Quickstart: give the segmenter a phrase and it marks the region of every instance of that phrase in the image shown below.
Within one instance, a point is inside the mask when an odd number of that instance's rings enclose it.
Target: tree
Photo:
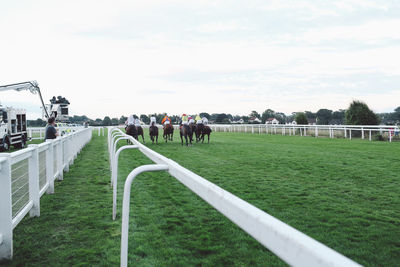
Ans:
[[[310,111],[306,111],[304,112],[308,120],[309,119],[315,119],[317,115],[315,115],[317,114]]]
[[[327,125],[329,124],[331,119],[332,119],[332,110],[325,109],[321,109],[316,112],[317,119],[317,124],[323,125]]]
[[[105,118],[104,116],[103,123],[101,123],[105,126],[111,126],[111,121],[110,117],[106,116]]]
[[[371,110],[369,108],[366,103],[365,103],[361,101],[355,100],[350,105],[346,112],[345,116],[346,120],[346,124],[351,125],[378,125],[379,123],[379,119],[377,115]]]
[[[308,123],[308,121],[305,113],[303,112],[298,112],[297,114],[296,112],[295,120],[297,124],[307,125]]]
[[[205,112],[203,112],[198,115],[202,118],[205,117],[209,120],[211,116],[209,116],[211,115]]]
[[[345,119],[345,113],[346,111],[342,109],[339,109],[339,111],[334,111],[332,114],[332,123],[335,124],[343,124]]]
[[[284,124],[286,123],[286,119],[287,119],[285,114],[281,112],[277,112],[275,113],[275,117],[279,122],[279,124]]]
[[[275,118],[276,116],[275,117],[275,112],[273,110],[269,109],[268,109],[264,111],[261,116],[261,122],[264,124],[267,120],[267,119],[271,118]]]
[[[252,111],[249,116],[250,117],[255,117],[259,119],[261,118],[260,114],[256,111]]]
[[[111,121],[111,125],[115,126],[118,125],[119,121],[118,118],[112,118]]]
[[[393,117],[393,120],[398,123],[400,122],[400,106],[398,107],[394,110],[393,116],[392,114]]]
[[[220,113],[222,114],[218,114],[215,121],[218,123],[229,123],[229,119],[227,115],[224,113]]]
[[[140,117],[140,119],[143,123],[148,124],[150,123],[150,120],[148,116],[144,114],[141,114]]]
[[[128,118],[122,115],[119,120],[118,123],[119,124],[124,124]]]

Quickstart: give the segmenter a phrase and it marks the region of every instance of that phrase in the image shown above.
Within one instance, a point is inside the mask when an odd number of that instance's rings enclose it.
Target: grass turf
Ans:
[[[212,133],[211,144],[197,144],[192,147],[183,147],[177,144],[177,137],[173,143],[148,146],[292,226],[364,265],[396,266],[400,259],[400,217],[399,212],[400,152],[398,143],[372,142],[359,140],[325,139],[230,133]],[[133,168],[151,162],[137,151],[123,151],[120,159],[118,217],[116,223],[111,220],[112,193],[109,184],[109,174],[105,138],[95,136],[84,150],[61,182],[56,184],[55,195],[44,195],[41,200],[41,216],[37,218],[26,218],[14,229],[14,260],[3,265],[114,265],[119,264],[121,202],[124,179]],[[162,173],[143,173],[133,183],[132,193],[129,253],[129,263],[141,266],[179,266],[198,265],[211,266],[234,265],[238,266],[263,265],[284,265],[281,261],[169,175]]]

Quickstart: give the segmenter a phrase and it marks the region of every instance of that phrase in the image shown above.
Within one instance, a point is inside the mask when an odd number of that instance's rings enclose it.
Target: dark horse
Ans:
[[[173,135],[174,129],[173,125],[169,124],[166,124],[163,129],[164,130],[163,135],[163,136],[165,140],[166,143],[168,140],[173,141]]]
[[[153,144],[154,144],[154,139],[158,145],[158,127],[154,125],[154,123],[150,126],[149,131],[150,138]]]
[[[199,142],[201,139],[203,144],[204,140],[204,136],[207,135],[208,137],[208,142],[209,144],[210,136],[210,135],[212,131],[210,127],[206,125],[204,125],[201,131],[201,137],[199,137]]]
[[[196,142],[199,142],[201,139],[202,132],[204,128],[204,124],[197,124],[195,132],[196,140]]]
[[[192,145],[192,141],[191,139],[193,135],[192,128],[188,125],[181,125],[180,128],[180,133],[181,143],[183,147],[183,136],[185,139],[187,147],[188,145],[188,136],[189,138],[190,145]]]
[[[145,144],[144,135],[143,130],[144,129],[140,126],[135,127],[137,128],[137,136],[142,136],[143,143]]]
[[[137,140],[138,139],[138,135],[137,130],[135,126],[136,125],[130,125],[125,128],[126,132],[126,134],[127,134],[133,137]]]

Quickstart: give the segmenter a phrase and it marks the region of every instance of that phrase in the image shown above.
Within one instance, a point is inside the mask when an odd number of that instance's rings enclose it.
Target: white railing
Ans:
[[[128,243],[130,192],[132,183],[136,176],[143,172],[154,171],[166,171],[221,213],[249,234],[259,242],[287,263],[294,266],[359,266],[358,264],[335,251],[255,207],[232,194],[181,166],[175,162],[153,151],[131,137],[126,135],[119,128],[110,128],[108,134],[108,144],[112,174],[112,183],[114,191],[114,199],[116,202],[118,165],[117,160],[123,146],[116,152],[117,143],[121,140],[126,139],[130,140],[133,144],[129,148],[136,148],[156,164],[150,165],[146,165],[135,168],[128,176],[125,182],[122,209],[121,259],[121,266],[127,266],[128,254]],[[115,218],[115,208],[113,208],[113,218]],[[115,201],[112,206],[116,205]]]
[[[40,216],[40,197],[46,192],[50,194],[54,193],[54,179],[63,180],[63,171],[69,171],[69,167],[83,147],[91,140],[92,134],[92,129],[86,128],[63,136],[53,140],[46,140],[46,142],[40,144],[30,145],[26,148],[12,153],[0,153],[0,259],[11,259],[13,254],[13,230],[26,215],[29,211],[30,217]]]
[[[222,125],[210,124],[211,129],[216,132],[240,132],[256,134],[276,134],[287,135],[310,136],[319,137],[340,138],[347,138],[351,139],[358,135],[362,139],[368,138],[371,142],[373,134],[380,134],[385,139],[391,142],[394,138],[392,137],[400,137],[400,133],[399,126],[373,125],[290,125],[280,124],[276,125],[270,124],[238,124]]]

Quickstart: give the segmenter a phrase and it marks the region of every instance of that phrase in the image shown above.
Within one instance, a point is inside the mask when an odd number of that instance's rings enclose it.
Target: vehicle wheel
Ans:
[[[21,138],[20,148],[25,148],[26,146],[26,138],[23,134]]]
[[[3,151],[9,151],[10,149],[10,142],[8,137],[5,137],[3,141]]]

